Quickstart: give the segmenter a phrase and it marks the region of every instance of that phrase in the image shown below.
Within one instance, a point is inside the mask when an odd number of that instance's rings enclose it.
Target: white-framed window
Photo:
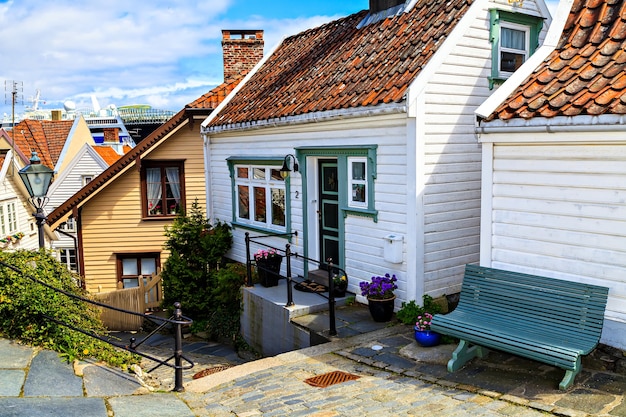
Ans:
[[[496,9],[490,9],[490,40],[492,44],[492,63],[491,74],[489,78],[489,87],[502,83],[514,73],[535,51],[539,44],[539,37],[543,24],[543,19],[535,16],[526,15],[522,13],[512,12]]]
[[[506,22],[501,22],[500,27],[499,58],[499,75],[502,77],[508,77],[524,63],[528,58],[530,54],[529,48],[530,30],[528,26]]]
[[[160,268],[160,253],[139,253],[137,254],[131,253],[129,254],[116,254],[117,266],[117,280],[123,284],[123,288],[139,287],[139,276],[146,276],[157,272]]]
[[[70,271],[75,272],[77,271],[77,266],[76,249],[63,248],[59,250],[59,259],[61,263],[65,264]]]
[[[369,203],[368,200],[368,192],[367,159],[366,157],[347,157],[348,167],[348,187],[350,194],[348,200],[348,206],[358,208],[367,208]]]
[[[93,175],[82,175],[81,177],[82,185],[83,187],[93,180]]]
[[[243,164],[234,164],[235,205],[234,209],[236,222],[261,228],[279,231],[286,231],[286,191],[285,180],[281,177],[279,166]]]
[[[74,218],[70,217],[63,223],[59,226],[60,229],[65,231],[68,232],[76,232],[76,222]]]
[[[18,223],[17,218],[16,203],[12,201],[13,202],[5,202],[0,205],[0,235],[4,236],[12,234],[18,232]]]

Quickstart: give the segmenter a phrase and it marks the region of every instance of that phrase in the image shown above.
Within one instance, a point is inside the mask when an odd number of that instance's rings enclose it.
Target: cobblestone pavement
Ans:
[[[401,415],[432,416],[543,416],[544,412],[487,395],[438,385],[355,362],[335,354],[330,353],[257,372],[221,385],[205,393],[184,393],[179,395],[197,416],[233,417],[268,416],[397,416]],[[321,388],[308,385],[305,379],[337,370],[360,376],[355,380]]]

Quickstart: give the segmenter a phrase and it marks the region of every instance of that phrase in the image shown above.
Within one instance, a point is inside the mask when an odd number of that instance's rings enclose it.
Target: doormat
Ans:
[[[296,290],[304,292],[314,292],[312,293],[326,292],[328,291],[327,287],[321,284],[319,284],[310,280],[305,280],[305,281],[295,284],[294,287]]]
[[[361,377],[356,375],[351,374],[341,371],[335,371],[328,373],[309,378],[303,381],[311,386],[323,388],[327,387],[331,385],[337,384],[348,381],[355,380]]]
[[[212,368],[205,369],[194,374],[192,378],[195,380],[224,370],[228,369],[232,367],[232,365],[219,365],[221,366],[210,367]]]

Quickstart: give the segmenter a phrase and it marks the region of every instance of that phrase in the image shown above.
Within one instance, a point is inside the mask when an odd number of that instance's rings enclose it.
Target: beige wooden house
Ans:
[[[225,82],[187,106],[57,208],[48,217],[48,224],[54,229],[71,217],[75,219],[78,238],[78,260],[87,291],[106,293],[122,286],[126,288],[138,286],[138,276],[156,272],[164,263],[168,255],[164,250],[164,228],[171,224],[177,212],[187,210],[197,198],[200,207],[204,209],[206,199],[205,190],[204,161],[200,136],[200,124],[238,83],[240,78],[234,76],[249,70],[262,56],[263,42],[262,31],[223,31],[223,46],[234,50],[237,54],[232,55],[225,52],[224,56],[250,63],[248,67],[235,66],[237,74],[230,74],[227,69],[234,67],[225,62]],[[241,54],[258,56],[256,61],[243,59]]]

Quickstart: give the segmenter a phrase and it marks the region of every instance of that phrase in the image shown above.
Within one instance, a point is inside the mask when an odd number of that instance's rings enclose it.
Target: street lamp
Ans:
[[[30,164],[20,170],[19,174],[30,196],[30,202],[37,211],[32,215],[35,217],[39,235],[39,248],[45,247],[43,226],[46,219],[43,209],[48,200],[47,193],[53,177],[54,171],[42,164],[40,159],[34,150],[30,160]]]

